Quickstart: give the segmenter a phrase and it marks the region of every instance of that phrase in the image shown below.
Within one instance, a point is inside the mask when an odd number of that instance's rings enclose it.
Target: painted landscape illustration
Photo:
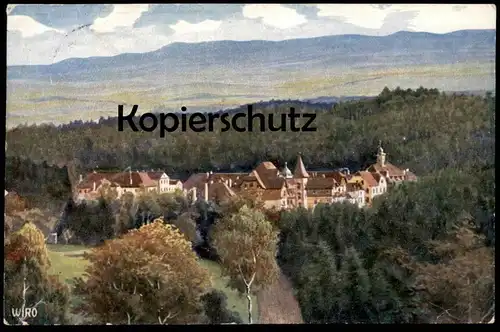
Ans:
[[[7,10],[7,37],[3,324],[9,325],[338,324],[391,323],[460,324],[495,323],[495,110],[496,6],[492,4],[104,4],[57,5],[9,4]]]

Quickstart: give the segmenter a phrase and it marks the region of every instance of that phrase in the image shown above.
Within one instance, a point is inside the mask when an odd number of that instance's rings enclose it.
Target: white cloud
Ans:
[[[50,31],[58,32],[63,33],[63,32],[46,26],[40,23],[32,18],[28,16],[20,15],[9,15],[7,21],[7,30],[12,31],[19,31],[22,35],[23,38],[29,38]]]
[[[373,29],[378,29],[382,27],[386,18],[390,15],[406,12],[415,12],[415,17],[408,22],[408,27],[416,31],[422,31],[436,33],[446,33],[459,30],[472,29],[496,29],[496,11],[494,5],[470,5],[456,6],[448,4],[431,4],[413,5],[399,4],[381,8],[375,5],[353,4],[320,4],[316,7],[319,9],[318,16],[323,17],[337,18],[357,26]]]
[[[220,40],[278,40],[343,34],[386,35],[402,29],[443,33],[464,29],[496,29],[496,14],[495,7],[491,5],[393,5],[382,9],[378,6],[357,4],[347,5],[336,4],[310,5],[319,8],[320,17],[308,20],[294,10],[280,5],[251,4],[243,7],[242,13],[221,21],[207,19],[199,23],[190,23],[188,19],[182,20],[180,15],[177,23],[169,25],[170,29],[166,28],[166,23],[153,21],[147,26],[136,29],[133,25],[146,9],[148,5],[115,5],[112,13],[106,17],[96,19],[91,29],[85,28],[65,36],[65,32],[48,27],[27,16],[8,15],[8,48],[7,57],[8,65],[29,64],[48,64],[74,57],[109,56],[127,52],[148,52],[174,42],[198,42]]]
[[[217,30],[223,21],[206,20],[199,23],[195,23],[193,24],[188,22],[181,20],[174,24],[169,26],[178,34],[195,33]]]
[[[389,9],[381,9],[373,5],[357,4],[321,4],[316,6],[319,10],[318,15],[320,17],[332,17],[341,19],[346,22],[358,26],[366,28],[375,29],[382,27],[384,21],[389,12]]]
[[[243,16],[250,19],[262,19],[263,24],[280,29],[286,29],[306,23],[307,20],[304,15],[298,14],[296,10],[291,8],[288,8],[278,4],[250,4],[243,7]]]
[[[419,12],[417,16],[410,22],[410,26],[417,31],[424,31],[438,33],[445,33],[459,30],[472,29],[496,29],[496,8],[492,5],[464,5],[459,8],[453,8],[457,6],[438,4],[420,5],[416,6]]]
[[[119,28],[128,27],[132,27],[135,22],[141,17],[142,13],[148,11],[150,5],[146,4],[115,4],[112,12],[108,16],[104,17],[100,17],[96,19],[90,28],[94,31],[99,32],[113,32]]]

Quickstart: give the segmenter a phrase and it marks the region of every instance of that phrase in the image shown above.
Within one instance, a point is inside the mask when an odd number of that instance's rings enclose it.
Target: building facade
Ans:
[[[168,193],[183,189],[181,180],[171,179],[165,172],[159,171],[155,172],[139,171],[117,172],[99,172],[93,171],[84,177],[81,175],[78,183],[75,189],[75,196],[77,200],[94,200],[100,197],[102,190],[107,189],[114,190],[119,198],[126,193],[131,193],[134,195],[145,192]]]
[[[260,198],[263,202],[265,207],[271,209],[291,209],[297,207],[312,208],[318,204],[323,203],[329,204],[346,202],[362,207],[371,205],[375,197],[385,194],[391,186],[406,181],[416,181],[416,176],[408,170],[402,170],[386,161],[386,154],[380,146],[377,155],[377,162],[369,166],[367,170],[361,171],[351,174],[347,168],[335,171],[308,171],[303,163],[302,156],[298,155],[293,173],[286,162],[281,172],[272,162],[264,161],[249,173],[213,173],[213,172],[193,174],[184,184],[185,193],[195,200],[200,199],[222,201],[246,191]]]

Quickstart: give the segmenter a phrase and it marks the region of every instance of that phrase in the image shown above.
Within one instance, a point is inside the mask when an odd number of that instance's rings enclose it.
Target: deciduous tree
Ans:
[[[416,263],[415,271],[419,286],[425,291],[424,304],[428,310],[435,313],[435,323],[483,323],[494,317],[495,309],[494,292],[495,274],[495,259],[493,249],[485,246],[484,236],[479,236],[466,225],[462,225],[445,241],[432,241],[433,252],[439,259],[439,263]]]
[[[271,224],[260,211],[250,209],[244,204],[237,213],[221,220],[213,228],[213,244],[220,258],[223,268],[223,272],[230,277],[232,286],[246,295],[248,303],[248,321],[252,324],[252,303],[251,294],[261,288],[271,284],[277,279],[279,269],[276,262],[277,247],[278,237]]]
[[[47,274],[50,264],[43,234],[32,223],[28,222],[21,229],[10,236],[5,246],[4,297],[5,318],[11,324],[49,324],[63,324],[67,322],[66,314],[69,301],[69,288],[59,281],[57,277]],[[29,318],[25,309],[32,310],[35,307],[38,315]]]
[[[201,266],[195,254],[191,249],[191,244],[178,230],[158,219],[152,223],[130,231],[121,238],[107,241],[103,246],[94,249],[86,256],[90,263],[86,271],[87,279],[77,279],[76,291],[84,300],[79,310],[91,314],[92,319],[101,323],[124,324],[147,324],[196,323],[200,317],[201,309],[200,297],[206,292],[210,285],[209,272]]]

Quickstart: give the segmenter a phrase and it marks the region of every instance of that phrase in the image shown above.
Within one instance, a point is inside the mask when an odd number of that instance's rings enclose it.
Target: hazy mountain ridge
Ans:
[[[305,67],[311,70],[323,70],[332,67],[348,67],[352,68],[400,66],[422,64],[450,64],[474,61],[483,62],[490,62],[495,60],[496,30],[464,30],[446,34],[437,34],[418,32],[400,32],[387,36],[341,35],[279,41],[219,41],[196,43],[174,43],[163,47],[155,51],[144,53],[126,53],[111,57],[71,58],[51,65],[13,66],[7,67],[7,79],[47,80],[49,75],[52,80],[71,81],[97,81],[115,79],[124,79],[199,72],[209,69],[219,72],[228,67],[232,71],[246,72],[250,70],[288,71]]]

